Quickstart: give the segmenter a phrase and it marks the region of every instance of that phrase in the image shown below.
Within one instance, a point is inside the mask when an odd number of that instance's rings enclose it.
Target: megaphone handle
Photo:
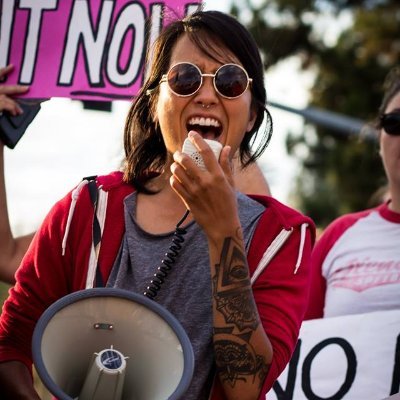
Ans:
[[[158,267],[153,279],[151,280],[149,285],[143,294],[150,299],[154,300],[158,293],[168,274],[176,260],[182,247],[183,242],[185,240],[183,236],[187,233],[186,229],[179,227],[186,219],[189,213],[189,210],[186,210],[185,214],[178,223],[175,230],[173,239],[172,244],[169,248],[169,250],[166,254],[165,258],[161,261],[161,265]]]

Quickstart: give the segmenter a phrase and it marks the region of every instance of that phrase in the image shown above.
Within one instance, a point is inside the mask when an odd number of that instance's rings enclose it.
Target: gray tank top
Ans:
[[[188,232],[184,235],[184,242],[175,263],[170,271],[155,300],[173,314],[183,326],[192,344],[195,357],[195,368],[192,382],[185,396],[185,400],[207,400],[210,392],[215,371],[214,366],[214,356],[212,340],[212,305],[211,282],[207,239],[197,222],[193,221],[183,226]],[[132,291],[136,293],[143,293],[172,243],[174,232],[158,235],[150,234],[139,227],[135,219],[137,194],[133,193],[124,200],[125,234],[116,260],[107,283],[107,287],[115,287]],[[237,193],[239,214],[247,252],[258,220],[265,209],[263,205],[238,192]]]

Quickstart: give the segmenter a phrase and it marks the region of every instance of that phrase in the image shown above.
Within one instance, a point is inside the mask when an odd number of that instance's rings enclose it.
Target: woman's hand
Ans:
[[[180,197],[190,211],[197,222],[204,230],[209,238],[216,234],[215,240],[221,235],[231,232],[233,226],[238,226],[238,216],[232,168],[230,158],[230,154],[231,150],[230,146],[225,146],[221,152],[219,162],[216,158],[211,148],[198,133],[193,131],[189,133],[189,138],[198,150],[202,157],[206,167],[206,171],[200,169],[189,156],[179,151],[175,152],[174,157],[174,162],[171,166],[172,175],[170,179],[171,186]]]
[[[12,85],[0,84],[0,112],[7,111],[14,116],[21,114],[23,111],[16,100],[14,100],[11,96],[25,93],[29,90],[29,86],[21,85]],[[2,80],[15,68],[11,63],[5,67],[0,69],[0,80]]]

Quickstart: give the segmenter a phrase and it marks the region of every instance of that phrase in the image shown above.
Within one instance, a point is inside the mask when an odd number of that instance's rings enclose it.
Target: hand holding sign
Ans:
[[[28,92],[30,86],[22,85],[12,85],[0,84],[0,112],[7,111],[12,115],[15,116],[22,114],[23,110],[19,105],[18,102],[11,97],[10,96],[21,94]],[[0,69],[0,81],[3,82],[8,74],[15,68],[11,63],[5,67]]]
[[[34,118],[40,109],[40,104],[37,102],[33,103],[19,102],[11,97],[10,96],[27,93],[29,89],[29,86],[21,85],[0,85],[0,138],[3,144],[13,149],[24,133],[27,127]],[[5,67],[0,69],[0,79],[4,79],[8,73],[12,71],[14,67],[11,63]]]

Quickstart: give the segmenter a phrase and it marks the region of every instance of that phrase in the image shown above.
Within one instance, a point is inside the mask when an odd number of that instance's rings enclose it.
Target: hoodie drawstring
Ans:
[[[98,227],[98,239],[96,245],[93,241],[92,243],[89,260],[87,277],[86,280],[86,289],[94,287],[98,262],[98,257],[100,249],[101,238],[104,228],[108,196],[108,192],[105,192],[101,186],[95,188],[96,192],[96,200],[94,205],[95,211],[94,219],[96,220]],[[93,177],[89,177],[82,180],[76,188],[72,191],[71,196],[72,199],[69,210],[67,220],[65,231],[62,242],[62,256],[66,255],[65,254],[67,241],[75,209],[76,204],[83,187],[90,183],[92,180],[94,184]]]
[[[288,230],[284,229],[278,234],[270,245],[266,250],[263,255],[260,261],[251,278],[251,284],[253,284],[269,263],[270,261],[286,241],[293,231],[293,227]]]
[[[251,284],[253,284],[264,270],[275,255],[283,245],[289,237],[293,231],[293,228],[288,229],[290,230],[283,229],[276,237],[264,253],[251,278]],[[300,227],[300,239],[298,255],[293,274],[297,274],[297,273],[302,261],[303,254],[306,236],[306,231],[309,223],[303,223]]]
[[[95,287],[96,277],[96,273],[98,274],[97,278],[101,278],[100,270],[98,272],[98,258],[100,250],[102,234],[103,234],[106,212],[108,197],[108,192],[103,191],[101,185],[98,189],[98,194],[97,203],[95,209],[96,213],[94,217],[97,221],[98,225],[98,241],[95,243],[93,240],[92,243],[88,266],[88,270],[85,288],[88,289]]]
[[[308,226],[308,224],[307,223],[303,223],[301,226],[301,235],[300,240],[298,257],[296,263],[294,271],[294,274],[296,274],[301,264],[302,260],[303,253],[306,235],[306,230]]]
[[[71,195],[72,201],[70,205],[64,236],[62,242],[62,256],[64,256],[65,255],[66,245],[67,240],[75,208],[77,200],[82,189],[85,185],[87,185],[89,181],[85,179],[81,181],[77,187],[72,191]]]

